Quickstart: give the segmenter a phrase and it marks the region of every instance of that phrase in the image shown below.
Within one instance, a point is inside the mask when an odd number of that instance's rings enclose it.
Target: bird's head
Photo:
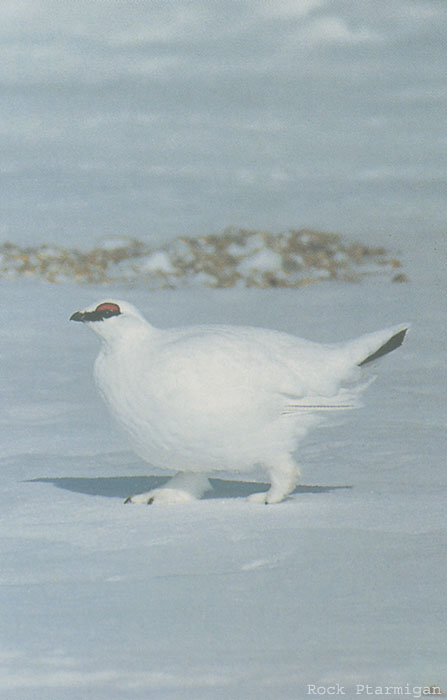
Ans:
[[[69,320],[85,323],[100,336],[109,341],[128,333],[130,330],[139,328],[149,325],[135,307],[128,303],[123,301],[103,301],[82,311],[78,311],[72,314]]]

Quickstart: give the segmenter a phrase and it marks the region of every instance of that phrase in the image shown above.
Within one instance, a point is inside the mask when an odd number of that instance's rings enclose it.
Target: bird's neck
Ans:
[[[157,333],[156,329],[148,324],[130,326],[125,332],[118,334],[104,334],[102,337],[102,351],[104,355],[115,354],[131,358],[135,352],[141,352],[142,344],[149,349],[156,339]]]

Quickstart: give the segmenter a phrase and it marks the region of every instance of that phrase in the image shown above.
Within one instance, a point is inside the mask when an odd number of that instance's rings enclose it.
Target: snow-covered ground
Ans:
[[[140,286],[98,288],[27,281],[1,282],[1,451],[0,696],[2,700],[137,700],[141,698],[208,700],[295,700],[308,697],[308,683],[326,688],[340,682],[348,697],[356,697],[356,684],[403,687],[407,697],[416,696],[418,687],[437,685],[447,691],[446,621],[445,616],[446,445],[445,281],[441,264],[423,260],[422,240],[419,258],[411,257],[409,285],[371,277],[360,285],[332,281],[301,289],[264,290],[258,289],[149,291]],[[284,503],[267,507],[248,503],[243,497],[260,486],[244,484],[235,474],[214,482],[215,491],[202,502],[174,507],[123,505],[124,497],[155,484],[156,474],[130,451],[107,416],[93,385],[92,367],[98,348],[97,339],[83,327],[67,322],[71,312],[106,297],[129,299],[157,326],[215,321],[269,326],[321,341],[341,340],[403,321],[414,323],[405,345],[380,363],[378,379],[365,394],[365,408],[340,417],[311,434],[302,448],[303,485]]]

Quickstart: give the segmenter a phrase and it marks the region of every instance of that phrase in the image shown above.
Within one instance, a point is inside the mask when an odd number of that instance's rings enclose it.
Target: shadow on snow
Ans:
[[[117,477],[44,477],[27,480],[29,482],[41,482],[50,483],[59,488],[75,492],[97,496],[124,498],[151,490],[160,486],[166,482],[166,477],[150,476],[119,476]],[[246,482],[211,478],[212,491],[208,492],[203,498],[207,499],[218,498],[245,497],[256,492],[267,491],[269,484],[257,482]],[[298,485],[293,493],[324,493],[339,489],[349,489],[353,486],[342,485],[332,486]]]

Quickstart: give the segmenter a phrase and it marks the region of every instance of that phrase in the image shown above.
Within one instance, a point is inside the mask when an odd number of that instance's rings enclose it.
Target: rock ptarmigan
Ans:
[[[318,423],[323,412],[352,408],[358,405],[360,392],[372,381],[364,376],[364,368],[401,345],[408,325],[401,325],[374,332],[343,343],[322,344],[301,339],[279,331],[226,325],[201,325],[161,330],[148,323],[134,306],[124,301],[105,301],[72,315],[70,320],[84,322],[102,338],[102,346],[95,364],[94,375],[98,389],[114,417],[129,436],[137,454],[156,467],[179,471],[164,487],[130,497],[127,501],[144,503],[183,502],[199,498],[210,488],[207,474],[228,470],[246,474],[258,465],[268,473],[271,485],[267,492],[253,494],[248,500],[265,503],[277,503],[290,494],[298,483],[299,471],[294,455],[298,442]]]

